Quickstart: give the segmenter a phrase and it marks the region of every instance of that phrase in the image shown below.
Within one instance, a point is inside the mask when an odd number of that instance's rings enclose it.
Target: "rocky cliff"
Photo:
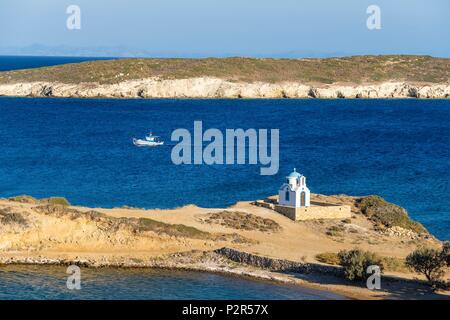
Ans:
[[[201,77],[182,79],[162,79],[155,77],[138,80],[129,80],[111,84],[90,83],[70,84],[65,83],[40,81],[32,82],[21,82],[0,84],[0,96],[39,97],[105,98],[422,98],[445,99],[450,97],[450,84],[422,84],[403,82],[385,82],[376,84],[356,85],[345,85],[333,84],[316,86],[297,82],[281,82],[277,83],[261,82],[235,82],[213,77]]]

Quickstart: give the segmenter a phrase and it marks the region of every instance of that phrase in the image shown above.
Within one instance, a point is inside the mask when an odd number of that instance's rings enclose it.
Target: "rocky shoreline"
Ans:
[[[216,250],[212,251],[194,251],[178,253],[158,258],[137,262],[132,259],[124,259],[120,261],[110,261],[104,260],[102,264],[95,260],[47,258],[42,256],[34,257],[21,257],[4,259],[0,256],[0,267],[5,266],[63,266],[78,265],[83,271],[83,268],[92,268],[96,269],[103,268],[138,269],[154,269],[170,271],[183,271],[202,272],[263,281],[268,281],[282,284],[295,285],[309,289],[321,291],[332,299],[366,299],[367,297],[357,292],[349,292],[340,288],[334,288],[324,287],[311,281],[300,279],[288,272],[274,270],[266,268],[261,268],[232,261]],[[245,251],[238,254],[246,255]],[[304,273],[306,278],[309,273]],[[262,259],[268,259],[264,257],[259,257]]]
[[[193,271],[224,274],[241,277],[247,277],[255,279],[273,281],[300,285],[313,288],[316,287],[312,284],[300,283],[288,275],[288,270],[284,270],[267,266],[262,268],[254,264],[235,261],[226,256],[232,251],[234,255],[247,256],[246,253],[227,248],[223,248],[212,251],[202,251],[196,250],[151,258],[145,261],[135,259],[127,257],[106,257],[93,259],[77,258],[71,259],[55,258],[51,258],[43,256],[20,256],[7,258],[0,256],[0,267],[3,265],[34,265],[63,266],[76,265],[82,268],[119,268],[128,269],[133,268],[138,269],[143,268],[173,270]],[[254,256],[260,259],[267,261],[275,265],[280,266],[278,260],[264,257]],[[303,269],[302,273],[307,273],[311,273],[311,269],[307,272]],[[288,264],[296,264],[295,262],[285,261]]]
[[[200,251],[196,250],[168,255],[143,261],[137,261],[131,258],[95,259],[91,260],[80,258],[71,259],[51,258],[42,256],[32,257],[0,258],[0,266],[12,265],[44,265],[63,266],[76,265],[82,268],[108,268],[137,269],[148,268],[153,269],[204,272],[233,276],[300,286],[304,288],[323,291],[335,295],[334,299],[382,299],[389,298],[392,291],[397,291],[397,287],[407,291],[402,296],[402,298],[416,299],[420,296],[426,294],[429,299],[449,299],[446,295],[442,296],[431,291],[425,282],[420,282],[392,276],[383,276],[383,284],[390,289],[374,292],[366,289],[362,283],[352,283],[343,279],[343,270],[339,267],[319,264],[303,263],[260,256],[224,247],[211,251]]]
[[[450,84],[409,83],[392,81],[375,84],[356,85],[346,84],[313,85],[297,82],[270,83],[266,82],[236,82],[210,77],[197,77],[199,78],[176,79],[170,79],[150,78],[138,80],[128,80],[113,84],[86,83],[74,84],[41,81],[37,82],[23,82],[0,84],[0,96],[33,97],[89,98],[142,98],[146,99],[157,98],[208,98],[212,99],[219,98],[235,99],[242,98],[307,98],[330,99],[340,98],[359,99],[421,98],[430,99],[445,99],[450,98]]]
[[[155,257],[144,260],[122,257],[107,258],[107,257],[92,259],[80,258],[76,257],[72,259],[56,258],[51,258],[43,256],[30,256],[4,257],[0,256],[0,265],[57,265],[61,266],[72,265],[77,265],[81,267],[87,267],[98,268],[107,267],[130,268],[148,268],[201,270],[205,271],[220,270],[228,272],[230,268],[245,267],[253,267],[260,271],[277,272],[290,272],[302,274],[308,274],[312,273],[339,276],[343,276],[342,268],[328,265],[323,265],[312,263],[305,263],[267,257],[251,254],[241,251],[225,247],[210,251],[204,251],[196,250]]]

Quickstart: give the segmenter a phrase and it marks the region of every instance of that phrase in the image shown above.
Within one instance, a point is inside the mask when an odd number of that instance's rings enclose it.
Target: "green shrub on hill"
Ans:
[[[356,204],[361,209],[362,213],[379,226],[386,227],[392,227],[397,226],[419,233],[428,233],[424,226],[417,222],[410,219],[405,209],[401,208],[401,207],[386,201],[382,198],[374,195],[375,196],[370,196],[359,199]]]
[[[18,195],[20,196],[16,196],[8,198],[8,200],[16,202],[25,203],[35,204],[39,202],[40,201],[31,196],[25,195]]]
[[[68,200],[66,198],[62,197],[52,197],[48,198],[45,198],[40,200],[41,203],[45,203],[51,205],[55,205],[70,206],[70,204]]]

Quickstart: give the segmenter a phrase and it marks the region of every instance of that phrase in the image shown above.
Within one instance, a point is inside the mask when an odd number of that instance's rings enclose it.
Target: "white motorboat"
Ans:
[[[154,136],[151,132],[149,135],[144,138],[146,139],[133,139],[133,144],[140,147],[145,146],[149,147],[160,146],[164,144],[164,143],[159,136]]]

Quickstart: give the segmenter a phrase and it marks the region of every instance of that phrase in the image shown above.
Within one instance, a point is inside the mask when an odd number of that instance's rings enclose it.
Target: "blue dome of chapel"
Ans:
[[[290,178],[295,177],[293,178],[298,178],[302,176],[301,174],[296,171],[296,168],[294,168],[294,171],[290,173],[287,177]]]

